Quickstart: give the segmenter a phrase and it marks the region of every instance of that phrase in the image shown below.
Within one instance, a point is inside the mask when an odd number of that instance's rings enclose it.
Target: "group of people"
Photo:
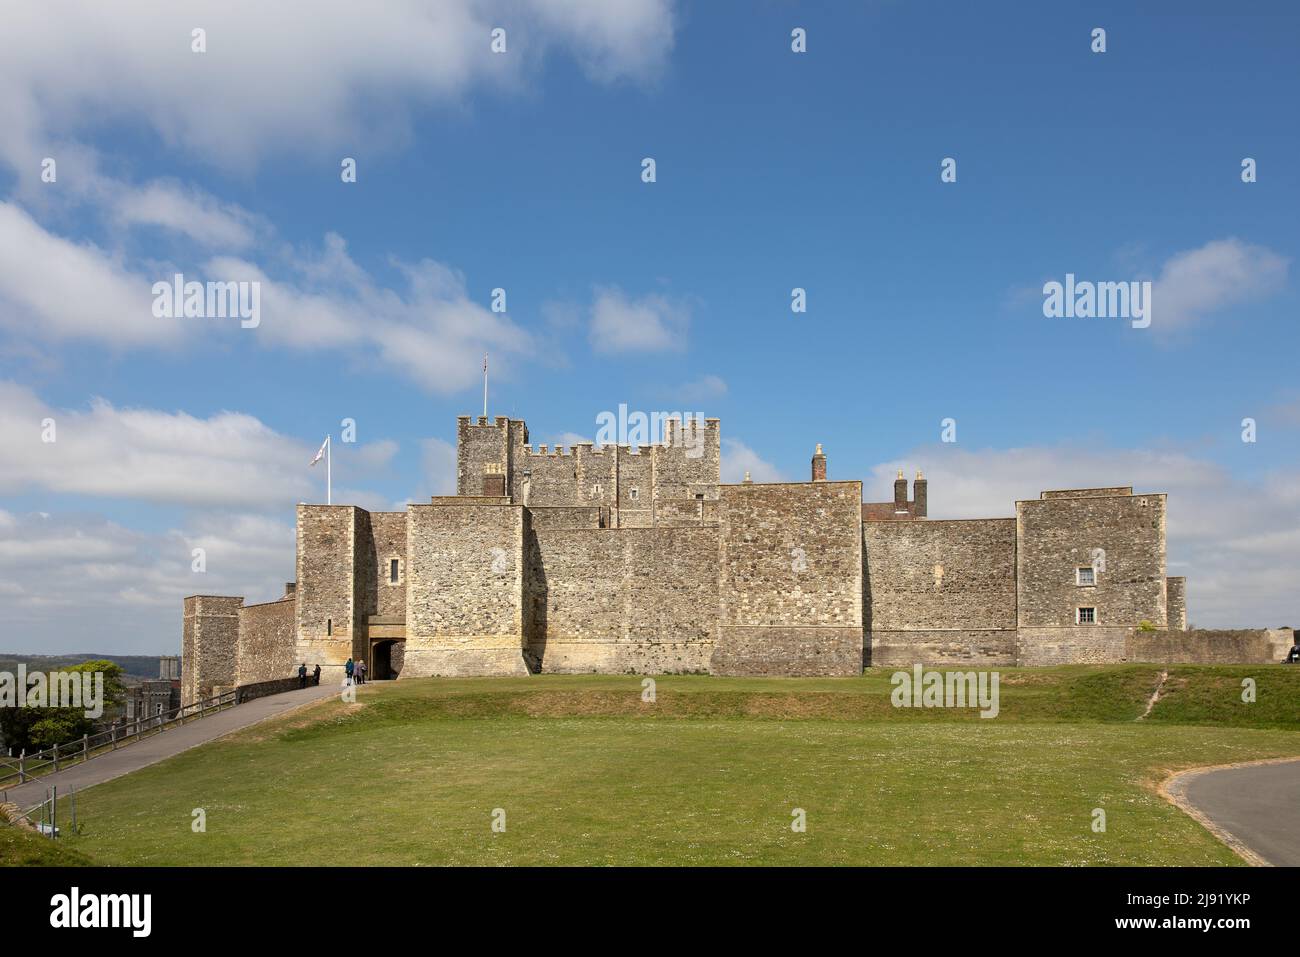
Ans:
[[[367,667],[364,660],[355,661],[350,657],[345,664],[345,685],[364,684],[366,681]],[[308,680],[308,673],[306,663],[302,662],[298,670],[299,688],[306,688]],[[311,675],[311,683],[318,686],[320,682],[321,669],[320,665],[316,664]]]

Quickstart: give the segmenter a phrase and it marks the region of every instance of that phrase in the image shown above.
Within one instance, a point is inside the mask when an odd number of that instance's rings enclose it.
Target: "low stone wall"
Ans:
[[[1294,632],[1290,629],[1221,630],[1197,629],[1186,631],[1163,630],[1153,631],[1135,630],[1128,639],[1125,658],[1130,661],[1161,663],[1239,664],[1280,663],[1294,643]]]
[[[974,664],[986,666],[1012,666],[1017,664],[1018,636],[1016,629],[935,629],[937,630],[874,631],[867,634],[864,665],[878,667],[909,667],[916,663],[932,666],[955,664]]]
[[[264,681],[238,686],[235,690],[237,694],[237,703],[243,703],[258,698],[278,694],[297,689],[299,685],[299,680],[297,676],[282,678]],[[311,676],[309,672],[307,683],[311,683]]]
[[[1132,626],[1085,625],[1079,626],[1054,626],[1020,627],[1017,663],[1021,666],[1048,666],[1072,664],[1097,664],[1118,663],[1126,660],[1128,638],[1132,630]]]

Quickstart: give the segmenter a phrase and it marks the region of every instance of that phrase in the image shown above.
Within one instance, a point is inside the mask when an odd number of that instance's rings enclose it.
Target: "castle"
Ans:
[[[864,503],[861,481],[832,481],[819,444],[806,482],[722,484],[718,419],[668,420],[661,441],[645,447],[577,443],[572,449],[532,447],[522,419],[461,416],[457,424],[457,493],[394,512],[372,512],[349,505],[298,505],[296,578],[278,601],[246,606],[239,596],[190,596],[184,600],[182,698],[187,704],[213,689],[286,679],[304,662],[335,680],[346,659],[366,660],[372,677],[598,672],[623,673],[706,672],[723,675],[856,675],[865,665],[962,664],[996,666],[1123,661],[1136,630],[1185,630],[1185,579],[1166,575],[1166,495],[1116,487],[1052,491],[1015,505],[1015,518],[929,520],[927,481],[918,473],[910,489],[900,470],[891,501]]]

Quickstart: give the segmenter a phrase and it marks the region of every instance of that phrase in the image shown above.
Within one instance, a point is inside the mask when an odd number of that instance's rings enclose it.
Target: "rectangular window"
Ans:
[[[1079,607],[1077,610],[1077,624],[1094,624],[1096,619],[1094,607]]]
[[[332,618],[327,618],[327,636],[332,636]]]
[[[399,579],[399,559],[394,558],[390,560],[390,583],[396,584]]]
[[[1090,586],[1095,585],[1095,576],[1094,569],[1090,566],[1086,566],[1077,568],[1077,584],[1081,586]]]
[[[637,500],[639,496],[638,488],[634,487],[629,490],[629,496],[631,500]]]

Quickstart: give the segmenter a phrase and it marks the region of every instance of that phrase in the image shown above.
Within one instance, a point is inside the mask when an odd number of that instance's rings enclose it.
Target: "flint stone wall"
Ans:
[[[980,520],[871,521],[862,523],[866,572],[864,583],[868,665],[889,667],[915,664],[977,663],[989,665],[1014,665],[1017,652],[1016,571],[1016,523],[1014,519]]]
[[[861,672],[863,649],[861,482],[821,482],[766,485],[732,485],[720,487],[720,591],[718,636],[709,670],[726,675],[855,675]]]

